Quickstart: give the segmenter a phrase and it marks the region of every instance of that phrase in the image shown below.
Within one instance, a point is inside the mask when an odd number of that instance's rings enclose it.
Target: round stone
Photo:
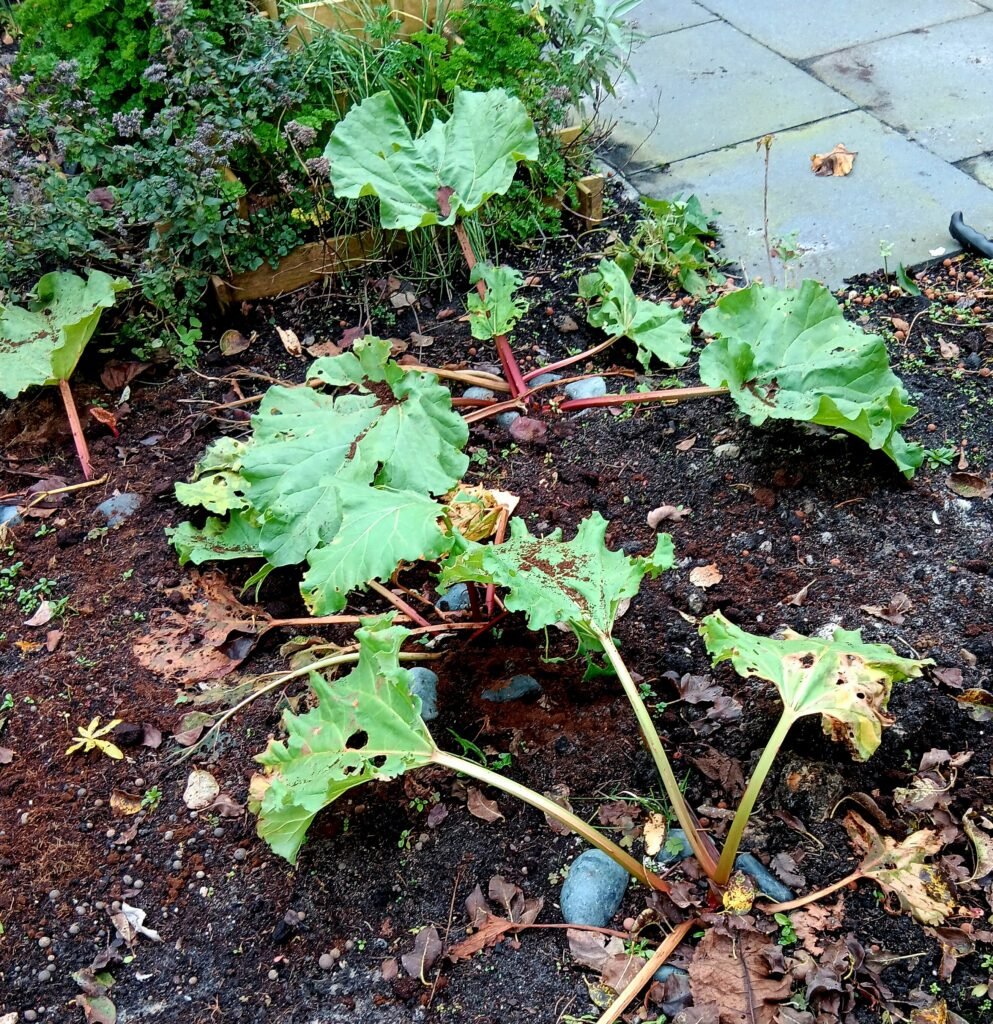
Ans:
[[[329,952],[321,955],[318,962],[321,969],[326,971],[330,970],[334,967],[336,960]]]
[[[279,976],[277,971],[274,969],[270,969],[267,976],[270,981],[274,981],[278,979]]]
[[[628,872],[600,850],[586,850],[572,864],[561,891],[560,904],[564,920],[570,924],[579,924],[594,927],[606,927],[619,908],[630,879]]]
[[[50,937],[44,936],[38,940],[38,944],[41,949],[46,949],[51,945],[52,941]]]
[[[239,848],[234,851],[234,859],[240,862],[244,861],[247,857],[247,851],[243,848]]]

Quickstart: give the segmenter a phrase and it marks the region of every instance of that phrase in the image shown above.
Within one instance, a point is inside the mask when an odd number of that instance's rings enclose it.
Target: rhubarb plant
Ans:
[[[91,271],[86,280],[70,272],[53,272],[40,278],[34,292],[34,299],[26,306],[0,306],[0,391],[11,400],[31,386],[58,386],[65,407],[81,468],[86,479],[92,479],[91,461],[82,428],[68,382],[88,342],[96,331],[103,310],[116,304],[116,293],[128,287],[127,280],[113,278],[100,271]]]
[[[587,315],[589,325],[603,330],[614,339],[627,338],[635,343],[637,358],[646,372],[653,357],[669,367],[683,366],[687,362],[691,350],[690,329],[679,311],[665,303],[658,303],[636,297],[626,273],[618,262],[603,259],[596,272],[583,276],[578,284],[580,297],[593,303]]]
[[[798,289],[780,289],[757,285],[724,296],[699,319],[700,329],[715,338],[700,355],[700,378],[706,386],[729,389],[732,400],[757,426],[769,419],[790,419],[845,431],[864,440],[873,449],[883,451],[910,478],[923,460],[922,447],[905,442],[898,429],[918,411],[908,403],[905,388],[891,369],[884,341],[847,321],[830,290],[809,279]]]
[[[187,522],[167,532],[183,563],[246,558],[264,560],[252,581],[259,583],[275,568],[307,562],[301,588],[310,611],[321,616],[343,609],[349,592],[373,580],[388,578],[401,562],[438,558],[454,543],[444,505],[436,499],[458,484],[469,463],[462,450],[469,434],[463,419],[452,409],[450,392],[432,375],[406,369],[389,358],[389,342],[369,336],[356,342],[352,352],[319,359],[310,367],[306,386],[270,388],[251,422],[253,435],[244,443],[223,437],[209,447],[189,484],[176,485],[177,500],[213,513],[200,528]]]

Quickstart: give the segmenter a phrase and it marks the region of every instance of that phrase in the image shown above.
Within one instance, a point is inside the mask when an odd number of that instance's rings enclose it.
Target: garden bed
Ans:
[[[441,959],[422,981],[388,965],[412,949],[413,931],[431,923],[451,942],[465,935],[464,898],[498,874],[545,901],[539,922],[555,924],[562,871],[584,844],[551,831],[539,814],[493,793],[505,818],[487,824],[468,813],[464,785],[434,768],[349,795],[319,817],[294,871],[255,836],[252,815],[189,811],[181,798],[191,767],[208,769],[237,804],[246,803],[253,758],[278,731],[283,699],[262,699],[231,724],[216,749],[176,765],[174,734],[192,693],[143,668],[131,650],[168,609],[186,611],[179,587],[188,581],[162,531],[186,517],[171,493],[221,427],[238,432],[245,408],[211,409],[263,392],[266,378],[300,380],[309,361],[289,355],[273,329],[291,330],[308,344],[337,342],[363,319],[355,298],[315,286],[213,324],[257,336],[235,360],[211,350],[203,374],[147,370],[132,381],[118,439],[93,427],[90,448],[100,486],[70,493],[51,514],[14,528],[19,589],[47,579],[70,608],[49,651],[46,627],[29,627],[12,596],[0,604],[0,668],[13,701],[0,742],[14,757],[0,767],[0,874],[7,896],[0,910],[0,1013],[30,1011],[45,1020],[76,1020],[74,972],[89,966],[115,931],[105,904],[118,900],[143,908],[164,942],[137,937],[132,961],[111,966],[118,1020],[398,1022],[555,1023],[599,1016],[561,930],[531,931],[455,965]],[[674,536],[678,567],[645,585],[614,633],[662,710],[655,714],[694,805],[718,812],[737,795],[713,779],[712,746],[748,769],[777,715],[772,688],[710,667],[691,619],[717,609],[753,632],[769,633],[782,623],[809,635],[832,622],[961,674],[961,687],[989,687],[993,660],[993,531],[989,501],[960,499],[945,484],[952,467],[936,462],[907,483],[890,461],[852,438],[781,424],[755,429],[718,402],[568,416],[538,408],[550,428],[541,443],[516,442],[490,420],[472,429],[468,479],[520,495],[518,513],[536,535],[560,526],[567,536],[594,510],[610,521],[608,544],[647,554],[656,540],[646,514],[664,504],[685,506],[687,517],[663,524]],[[571,637],[552,635],[548,650],[514,615],[466,646],[444,639],[434,649],[440,686],[438,738],[453,732],[513,761],[503,771],[541,792],[568,785],[574,810],[593,821],[602,805],[659,797],[653,766],[613,680],[584,681]],[[809,892],[847,874],[855,863],[835,802],[897,820],[893,791],[909,786],[922,756],[933,749],[972,753],[950,792],[955,813],[991,804],[989,731],[955,701],[957,675],[947,672],[898,685],[890,708],[896,720],[872,761],[856,765],[808,719],[787,740],[744,845],[762,855],[790,854]],[[847,312],[890,335],[903,320],[910,335],[891,343],[895,366],[921,410],[905,434],[933,450],[963,447],[970,470],[988,477],[993,456],[993,344],[986,333],[987,269],[969,260],[929,271],[936,299],[890,294],[877,275],[852,283]],[[873,1022],[938,995],[973,1024],[984,1019],[971,989],[989,980],[981,946],[944,979],[937,935],[891,910],[870,882],[843,891],[825,945],[851,934],[878,964],[892,996],[880,1003],[861,979],[852,1019]],[[600,341],[575,303],[576,275],[595,268],[602,239],[593,234],[581,247],[565,241],[513,260],[530,280],[530,311],[514,334],[524,371]],[[51,396],[43,393],[2,413],[3,494],[54,475],[78,478]],[[372,308],[372,329],[385,337],[432,339],[410,349],[424,363],[493,366],[493,351],[470,337],[467,323],[423,297],[394,309],[388,285]],[[742,718],[707,736],[699,730],[706,706],[679,703],[667,673],[708,675],[746,707]],[[127,761],[63,755],[77,727],[97,715],[134,726],[120,738]],[[299,631],[346,643],[348,628],[276,629],[261,640],[242,673],[281,669],[280,646]],[[293,572],[269,578],[261,594],[270,615],[303,616]],[[518,672],[533,675],[544,691],[536,703],[490,703],[481,694]],[[112,529],[94,508],[117,489],[141,496],[141,512]],[[73,380],[80,408],[118,397],[98,382],[101,365],[93,356]],[[119,817],[113,791],[162,794],[155,809]],[[901,593],[912,603],[899,626],[863,612]],[[617,921],[638,915],[647,893],[631,886]],[[705,589],[690,583],[691,570],[714,564],[722,579]],[[635,372],[617,347],[596,365]],[[381,610],[373,594],[354,598],[349,610]],[[236,592],[250,571],[229,563],[226,574]],[[141,745],[147,723],[163,734],[157,750]],[[983,921],[990,911],[973,892],[964,901]],[[961,844],[950,850],[972,871],[973,851]]]

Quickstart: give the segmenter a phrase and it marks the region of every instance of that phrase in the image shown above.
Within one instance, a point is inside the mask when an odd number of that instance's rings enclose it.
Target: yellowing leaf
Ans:
[[[716,566],[716,562],[708,565],[694,568],[689,575],[690,582],[694,585],[702,589],[707,589],[721,582],[723,576]]]
[[[830,153],[824,154],[814,154],[811,158],[811,167],[815,175],[822,176],[846,176],[851,173],[857,153],[849,151],[844,144],[838,143]]]

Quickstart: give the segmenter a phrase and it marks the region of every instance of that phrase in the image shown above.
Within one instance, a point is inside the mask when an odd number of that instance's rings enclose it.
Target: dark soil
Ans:
[[[597,1014],[561,930],[536,930],[456,965],[443,961],[422,981],[382,966],[412,949],[414,931],[430,923],[451,942],[465,935],[464,898],[499,874],[545,902],[539,921],[556,924],[560,873],[584,844],[553,833],[539,814],[493,792],[506,819],[489,825],[468,814],[463,784],[437,770],[358,792],[319,816],[294,871],[255,837],[253,816],[188,811],[181,798],[191,767],[206,768],[237,803],[245,803],[254,756],[278,730],[285,698],[263,698],[237,717],[219,744],[176,766],[172,737],[191,695],[140,667],[131,650],[165,606],[184,607],[168,590],[186,579],[162,531],[186,517],[171,492],[218,430],[245,431],[242,408],[211,413],[211,406],[262,392],[266,383],[234,370],[300,380],[307,362],[286,355],[273,327],[293,328],[301,339],[335,340],[366,317],[358,299],[314,290],[248,310],[245,322],[214,324],[259,334],[237,363],[211,351],[201,373],[149,370],[133,381],[118,439],[93,422],[88,427],[99,485],[68,494],[53,511],[11,529],[3,565],[22,562],[13,593],[46,577],[68,604],[64,620],[29,628],[14,596],[0,597],[0,691],[13,695],[0,745],[15,754],[0,770],[0,1010],[55,1021],[81,1020],[72,973],[88,966],[114,936],[110,904],[120,900],[142,908],[164,942],[137,938],[131,960],[110,964],[118,1021],[555,1022]],[[714,747],[749,768],[771,730],[778,707],[772,687],[710,668],[690,618],[718,609],[745,628],[767,634],[783,624],[805,634],[835,623],[962,673],[963,687],[989,687],[993,658],[993,525],[989,501],[960,499],[945,486],[950,466],[923,467],[911,484],[859,441],[785,424],[753,429],[723,400],[567,418],[540,407],[550,429],[543,443],[518,444],[491,421],[473,430],[471,480],[515,492],[531,531],[572,530],[593,509],[610,519],[609,543],[635,554],[655,545],[645,515],[661,504],[684,505],[693,514],[669,527],[677,547],[678,567],[645,587],[615,630],[626,658],[654,695],[661,732],[686,776],[692,805],[718,811],[735,799],[688,762]],[[511,776],[543,792],[565,784],[576,811],[593,820],[599,805],[631,795],[659,798],[654,772],[626,703],[609,678],[582,683],[583,665],[563,636],[545,644],[510,617],[466,646],[448,639],[439,646],[440,712],[433,734],[456,750],[450,730],[492,752],[512,753]],[[901,820],[893,789],[909,785],[922,755],[934,748],[974,754],[957,775],[949,812],[993,805],[991,740],[943,681],[930,677],[897,686],[891,706],[895,723],[868,764],[855,764],[809,720],[789,735],[745,843],[763,857],[791,853],[811,891],[848,874],[857,862],[840,822],[854,793],[873,799],[898,838],[930,819]],[[894,361],[921,412],[905,433],[930,448],[963,447],[970,471],[988,476],[993,455],[993,360],[986,269],[964,259],[926,272],[934,299],[890,295],[878,275],[852,282],[849,314],[890,335]],[[844,895],[842,927],[887,963],[882,977],[907,1016],[916,992],[939,993],[973,1024],[990,1016],[970,990],[988,980],[981,950],[961,959],[950,981],[940,978],[937,939],[864,882]],[[541,281],[515,345],[526,368],[600,341],[586,326],[564,334],[554,324],[565,313],[586,324],[572,297],[576,274],[594,266],[602,234],[511,257]],[[80,480],[55,396],[39,392],[0,413],[5,494],[55,475]],[[371,287],[373,328],[386,336],[435,338],[418,356],[431,365],[493,363],[458,317],[435,320],[441,301],[393,314]],[[705,735],[706,706],[681,703],[666,673],[707,673],[745,706],[742,718]],[[143,747],[140,727],[117,731],[127,759],[64,754],[77,728],[95,716],[162,730],[161,748]],[[519,671],[534,674],[546,691],[537,704],[487,704],[480,692]],[[292,572],[269,579],[260,598],[272,614],[304,615]],[[140,513],[109,531],[94,507],[118,489],[142,496]],[[279,648],[295,631],[281,628],[264,636],[239,675],[280,668]],[[98,382],[102,359],[93,357],[74,382],[80,408],[118,398]],[[122,818],[110,806],[113,790],[139,795],[159,789],[158,807]],[[898,627],[861,611],[903,591],[913,604]],[[982,928],[990,910],[980,886],[959,893],[960,917]],[[689,571],[714,562],[724,578],[706,591],[690,585]],[[972,873],[975,853],[959,834],[945,851]],[[632,886],[616,924],[645,907],[645,891]],[[596,364],[630,371],[634,365],[618,346]],[[884,1008],[860,997],[857,1018],[882,1021]],[[912,324],[908,339],[892,341],[894,317]],[[450,813],[433,829],[426,818],[437,801]],[[356,597],[352,611],[379,608],[373,594]],[[347,629],[322,627],[319,635],[345,643]],[[413,574],[408,582],[430,595],[430,578]],[[233,587],[251,571],[227,564]],[[328,971],[317,960],[332,950],[340,955]],[[63,634],[51,652],[44,643],[53,627]],[[804,604],[782,603],[809,584]],[[643,294],[665,296],[665,287],[642,284]]]

